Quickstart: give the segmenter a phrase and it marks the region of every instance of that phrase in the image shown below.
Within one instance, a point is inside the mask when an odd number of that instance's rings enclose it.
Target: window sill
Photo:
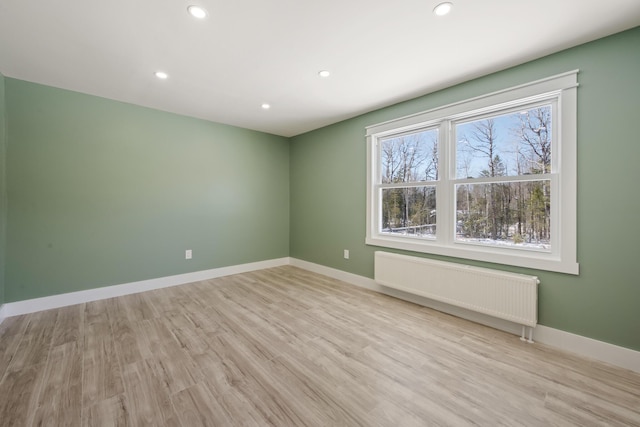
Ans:
[[[511,249],[478,245],[454,243],[450,245],[443,245],[435,241],[421,239],[401,238],[396,238],[388,236],[379,236],[375,237],[367,237],[366,241],[367,245],[397,249],[465,259],[534,269],[575,275],[579,275],[579,263],[563,260],[554,254],[536,251]]]

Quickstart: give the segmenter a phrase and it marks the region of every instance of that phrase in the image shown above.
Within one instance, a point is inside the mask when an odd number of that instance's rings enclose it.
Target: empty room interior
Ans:
[[[640,306],[638,193],[640,146],[640,4],[637,0],[512,2],[505,0],[295,2],[141,1],[67,2],[1,2],[0,10],[0,426],[62,425],[281,426],[640,426]]]

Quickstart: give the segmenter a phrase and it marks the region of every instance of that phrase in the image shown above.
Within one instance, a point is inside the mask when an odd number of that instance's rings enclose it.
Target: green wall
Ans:
[[[7,171],[8,213],[5,303],[61,293],[289,256],[289,139],[200,120],[17,80],[6,77],[4,81],[8,135]],[[193,249],[193,260],[184,260],[185,249]]]
[[[4,76],[0,73],[0,305],[4,304],[5,296],[5,260],[6,228],[7,208],[6,185],[6,121],[5,94],[5,81]]]
[[[434,93],[292,138],[291,149],[291,203],[290,254],[294,257],[367,277],[373,277],[373,252],[378,248],[365,245],[365,126],[392,119],[579,68],[578,114],[578,256],[581,272],[576,276],[481,263],[469,263],[540,276],[539,309],[540,324],[630,348],[640,350],[640,277],[638,250],[640,199],[635,188],[640,180],[638,115],[640,111],[640,28],[628,31]],[[343,249],[350,249],[350,260],[343,259]]]

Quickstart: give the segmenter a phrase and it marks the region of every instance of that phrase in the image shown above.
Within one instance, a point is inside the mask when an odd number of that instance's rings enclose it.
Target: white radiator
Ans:
[[[525,334],[525,326],[533,328],[537,323],[537,286],[539,282],[537,277],[518,274],[422,258],[377,251],[375,255],[375,281],[381,285],[421,296],[523,325],[522,339]],[[532,342],[532,329],[529,334],[529,341]]]

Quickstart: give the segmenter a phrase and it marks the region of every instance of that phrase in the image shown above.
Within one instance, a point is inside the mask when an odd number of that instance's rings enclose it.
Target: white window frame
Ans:
[[[366,127],[367,155],[367,177],[366,244],[371,245],[468,259],[571,274],[579,274],[579,265],[577,261],[577,105],[578,69],[569,72],[408,116]],[[455,241],[455,185],[472,180],[456,179],[455,156],[455,145],[448,140],[454,132],[450,128],[454,122],[463,118],[498,112],[541,102],[551,103],[553,107],[553,132],[551,173],[532,177],[536,180],[551,179],[551,235],[552,247],[550,251],[527,250],[511,247],[497,247]],[[391,136],[435,126],[439,126],[438,155],[439,179],[436,184],[437,225],[435,239],[429,239],[395,235],[381,232],[381,191],[380,150],[381,140]],[[523,177],[509,177],[519,181]]]

